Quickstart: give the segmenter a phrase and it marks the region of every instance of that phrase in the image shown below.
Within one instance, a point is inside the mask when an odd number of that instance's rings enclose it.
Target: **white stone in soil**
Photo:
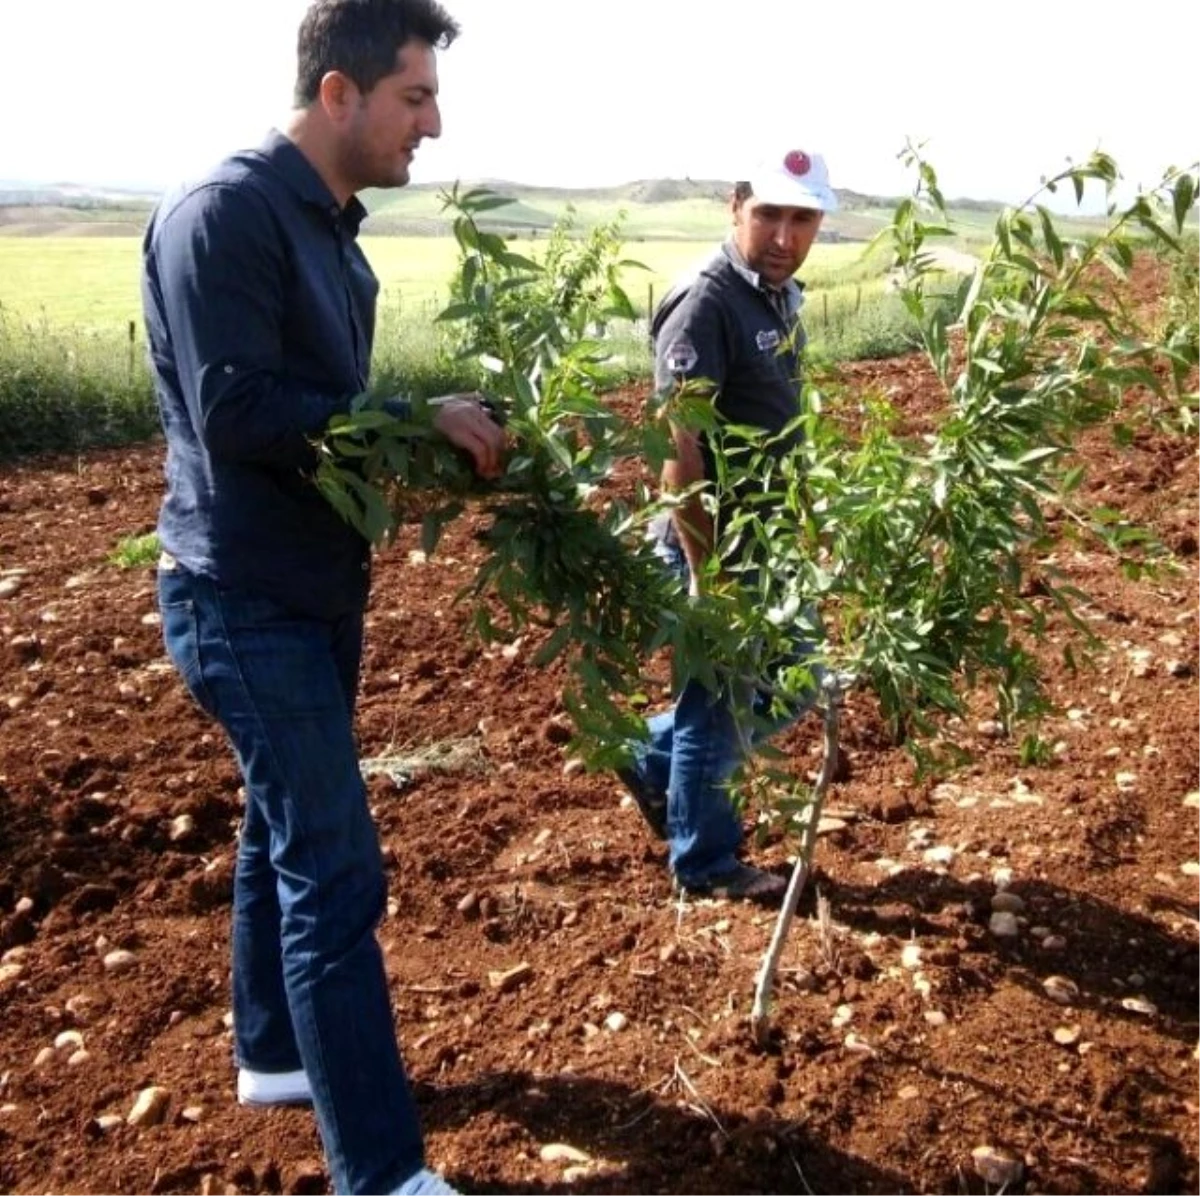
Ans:
[[[1070,1005],[1079,999],[1079,990],[1075,982],[1068,978],[1060,975],[1052,975],[1043,980],[1043,989],[1051,1000],[1063,1005]]]
[[[1010,912],[1000,911],[992,914],[989,920],[989,930],[992,935],[998,938],[1014,938],[1018,936],[1020,931],[1016,916]]]
[[[591,1156],[579,1149],[566,1143],[551,1143],[542,1147],[539,1153],[543,1162],[552,1163],[560,1163],[564,1162],[579,1164],[591,1162]]]
[[[126,1120],[130,1125],[139,1126],[160,1124],[164,1118],[171,1099],[170,1091],[160,1086],[151,1086],[138,1093],[133,1106]]]
[[[1020,1181],[1024,1172],[1023,1162],[1016,1154],[1006,1148],[989,1145],[982,1145],[972,1150],[972,1158],[975,1172],[990,1185],[1003,1188],[1009,1188]]]
[[[1158,1011],[1156,1005],[1145,997],[1139,996],[1131,996],[1121,999],[1121,1006],[1127,1010],[1145,1016],[1154,1016]]]
[[[1008,891],[1000,891],[993,895],[991,902],[992,911],[1010,913],[1015,915],[1025,911],[1025,901],[1017,895]]]
[[[170,841],[177,842],[186,838],[195,831],[195,819],[189,814],[181,814],[171,821],[169,835]]]

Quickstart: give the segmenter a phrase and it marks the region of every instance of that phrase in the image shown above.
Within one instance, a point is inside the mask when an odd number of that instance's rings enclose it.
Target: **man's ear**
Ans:
[[[352,110],[358,106],[360,91],[352,79],[341,71],[334,70],[326,73],[319,82],[318,101],[333,124],[342,123]]]

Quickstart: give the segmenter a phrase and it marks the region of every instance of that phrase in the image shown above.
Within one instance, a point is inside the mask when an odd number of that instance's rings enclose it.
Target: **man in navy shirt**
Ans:
[[[315,0],[299,27],[295,110],[285,131],[221,163],[206,179],[164,199],[152,217],[144,243],[143,299],[151,357],[167,448],[159,595],[166,649],[198,703],[224,727],[237,756],[247,792],[235,880],[232,980],[239,1099],[245,1104],[313,1102],[336,1192],[452,1192],[425,1164],[421,1131],[396,1040],[385,973],[375,932],[387,895],[380,850],[359,768],[353,724],[370,569],[369,546],[322,498],[310,477],[316,462],[311,440],[368,385],[378,285],[355,238],[365,211],[354,194],[363,188],[403,186],[419,142],[441,134],[436,55],[457,37],[458,25],[434,0]],[[438,404],[435,426],[489,478],[502,472],[503,434],[474,396],[446,396]]]
[[[686,385],[709,396],[721,421],[773,433],[772,452],[787,453],[791,440],[780,435],[800,413],[803,287],[794,277],[813,245],[825,214],[838,205],[822,156],[794,148],[784,149],[756,166],[736,185],[731,203],[732,233],[700,270],[671,288],[654,314],[655,384],[660,393]],[[654,832],[667,840],[675,885],[688,893],[779,903],[787,889],[783,878],[739,861],[742,826],[728,798],[727,785],[753,732],[737,725],[738,704],[730,692],[714,693],[696,679],[688,680],[671,708],[649,719],[650,742],[637,748],[635,762],[620,773]],[[698,594],[735,496],[725,496],[715,517],[694,492],[660,528],[660,552]],[[717,479],[713,450],[704,435],[679,425],[674,430],[674,456],[665,463],[661,482],[667,491],[682,491]],[[795,664],[812,653],[801,626],[796,627],[793,653],[778,665]],[[811,697],[773,727],[778,731],[811,704]]]

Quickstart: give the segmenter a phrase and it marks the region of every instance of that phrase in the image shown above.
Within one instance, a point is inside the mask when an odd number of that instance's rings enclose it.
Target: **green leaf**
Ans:
[[[1035,463],[1053,457],[1061,455],[1063,450],[1056,446],[1042,446],[1030,450],[1021,455],[1017,460],[1017,465],[1025,465]]]
[[[1086,475],[1086,466],[1080,465],[1068,471],[1064,476],[1060,484],[1061,493],[1069,494],[1077,490]]]
[[[558,627],[531,658],[531,665],[536,668],[544,668],[560,655],[566,649],[571,637],[571,628],[566,624]]]
[[[1189,172],[1185,172],[1176,181],[1171,193],[1172,207],[1176,230],[1181,233],[1184,228],[1196,198],[1197,185],[1195,177]]]
[[[505,268],[526,271],[533,273],[541,272],[541,268],[536,261],[512,251],[504,251],[496,255],[496,262]]]
[[[468,208],[473,213],[485,212],[513,204],[515,200],[509,197],[482,191],[468,192],[463,198],[463,206]],[[481,198],[472,198],[477,195]]]
[[[934,505],[940,510],[944,508],[947,495],[947,478],[945,472],[939,472],[935,478],[932,493]]]
[[[1043,240],[1057,268],[1061,269],[1065,259],[1063,244],[1057,233],[1050,213],[1045,207],[1038,205],[1037,212],[1041,221]]]
[[[449,305],[435,316],[435,322],[445,322],[472,319],[476,314],[478,309],[475,304],[463,302]]]

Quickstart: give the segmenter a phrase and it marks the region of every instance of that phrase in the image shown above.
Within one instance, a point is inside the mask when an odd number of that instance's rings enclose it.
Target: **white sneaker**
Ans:
[[[422,1168],[411,1176],[394,1191],[395,1196],[459,1196],[459,1190],[450,1186],[441,1175],[426,1168]]]
[[[312,1094],[308,1078],[304,1069],[281,1073],[263,1073],[239,1067],[237,1079],[237,1098],[240,1105],[263,1106],[312,1104]]]

